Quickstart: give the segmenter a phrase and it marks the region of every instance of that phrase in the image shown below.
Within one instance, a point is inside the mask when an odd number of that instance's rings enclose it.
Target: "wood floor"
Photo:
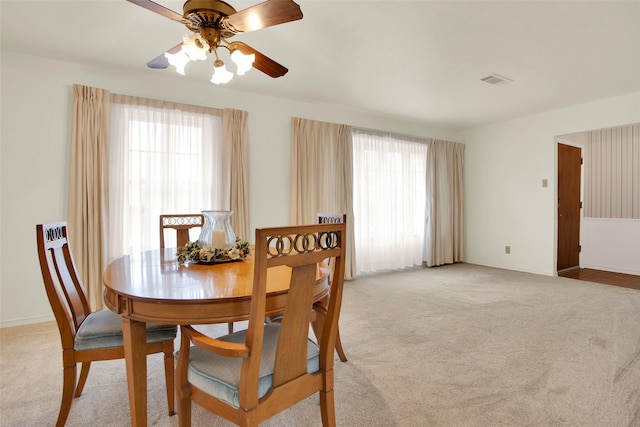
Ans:
[[[564,277],[605,284],[636,289],[640,290],[640,276],[620,273],[589,269],[575,269],[560,273],[559,274],[560,277]]]

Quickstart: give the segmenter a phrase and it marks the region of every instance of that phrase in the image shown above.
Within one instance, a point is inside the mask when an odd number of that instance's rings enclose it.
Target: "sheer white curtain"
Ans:
[[[223,176],[222,137],[222,110],[116,95],[112,95],[110,128],[109,209],[109,260],[122,255],[151,249],[159,247],[158,219],[160,214],[200,212],[205,209],[229,209],[229,201],[222,189],[228,187],[228,177]]]
[[[356,248],[356,271],[362,273],[403,268],[421,264],[422,260],[426,193],[426,157],[427,149],[426,140],[360,129],[353,129],[353,176],[355,244]]]

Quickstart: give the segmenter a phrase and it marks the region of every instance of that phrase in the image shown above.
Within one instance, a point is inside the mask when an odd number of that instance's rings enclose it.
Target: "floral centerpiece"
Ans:
[[[228,250],[214,247],[203,243],[199,241],[188,242],[184,247],[179,247],[176,255],[179,266],[187,262],[206,263],[220,263],[246,259],[250,252],[250,247],[248,242],[237,238],[234,246]]]

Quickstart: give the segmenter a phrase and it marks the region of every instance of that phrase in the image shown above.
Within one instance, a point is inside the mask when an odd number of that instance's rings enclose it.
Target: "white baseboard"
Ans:
[[[3,321],[0,324],[0,328],[28,325],[29,324],[34,324],[48,322],[56,320],[52,315],[48,316],[42,316],[27,318],[18,319]]]

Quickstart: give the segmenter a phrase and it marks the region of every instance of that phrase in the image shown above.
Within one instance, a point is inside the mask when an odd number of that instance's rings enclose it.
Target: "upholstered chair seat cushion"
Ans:
[[[74,350],[84,350],[100,348],[123,347],[122,319],[120,315],[109,310],[105,309],[104,310],[93,312],[86,318],[80,326],[76,334],[74,345]],[[177,333],[177,327],[170,325],[162,325],[147,323],[147,342],[157,342],[175,338]]]
[[[220,399],[237,408],[239,404],[238,388],[239,384],[242,359],[238,358],[219,356],[192,346],[190,353],[190,358],[188,368],[188,379],[193,385],[207,393]],[[277,343],[280,327],[279,323],[265,325],[263,344],[263,349],[261,357],[258,391],[258,398],[263,397],[271,388]],[[319,347],[309,339],[307,347],[307,370],[310,374],[319,370]],[[240,331],[219,339],[224,341],[239,343],[244,343],[246,339],[246,331]]]

